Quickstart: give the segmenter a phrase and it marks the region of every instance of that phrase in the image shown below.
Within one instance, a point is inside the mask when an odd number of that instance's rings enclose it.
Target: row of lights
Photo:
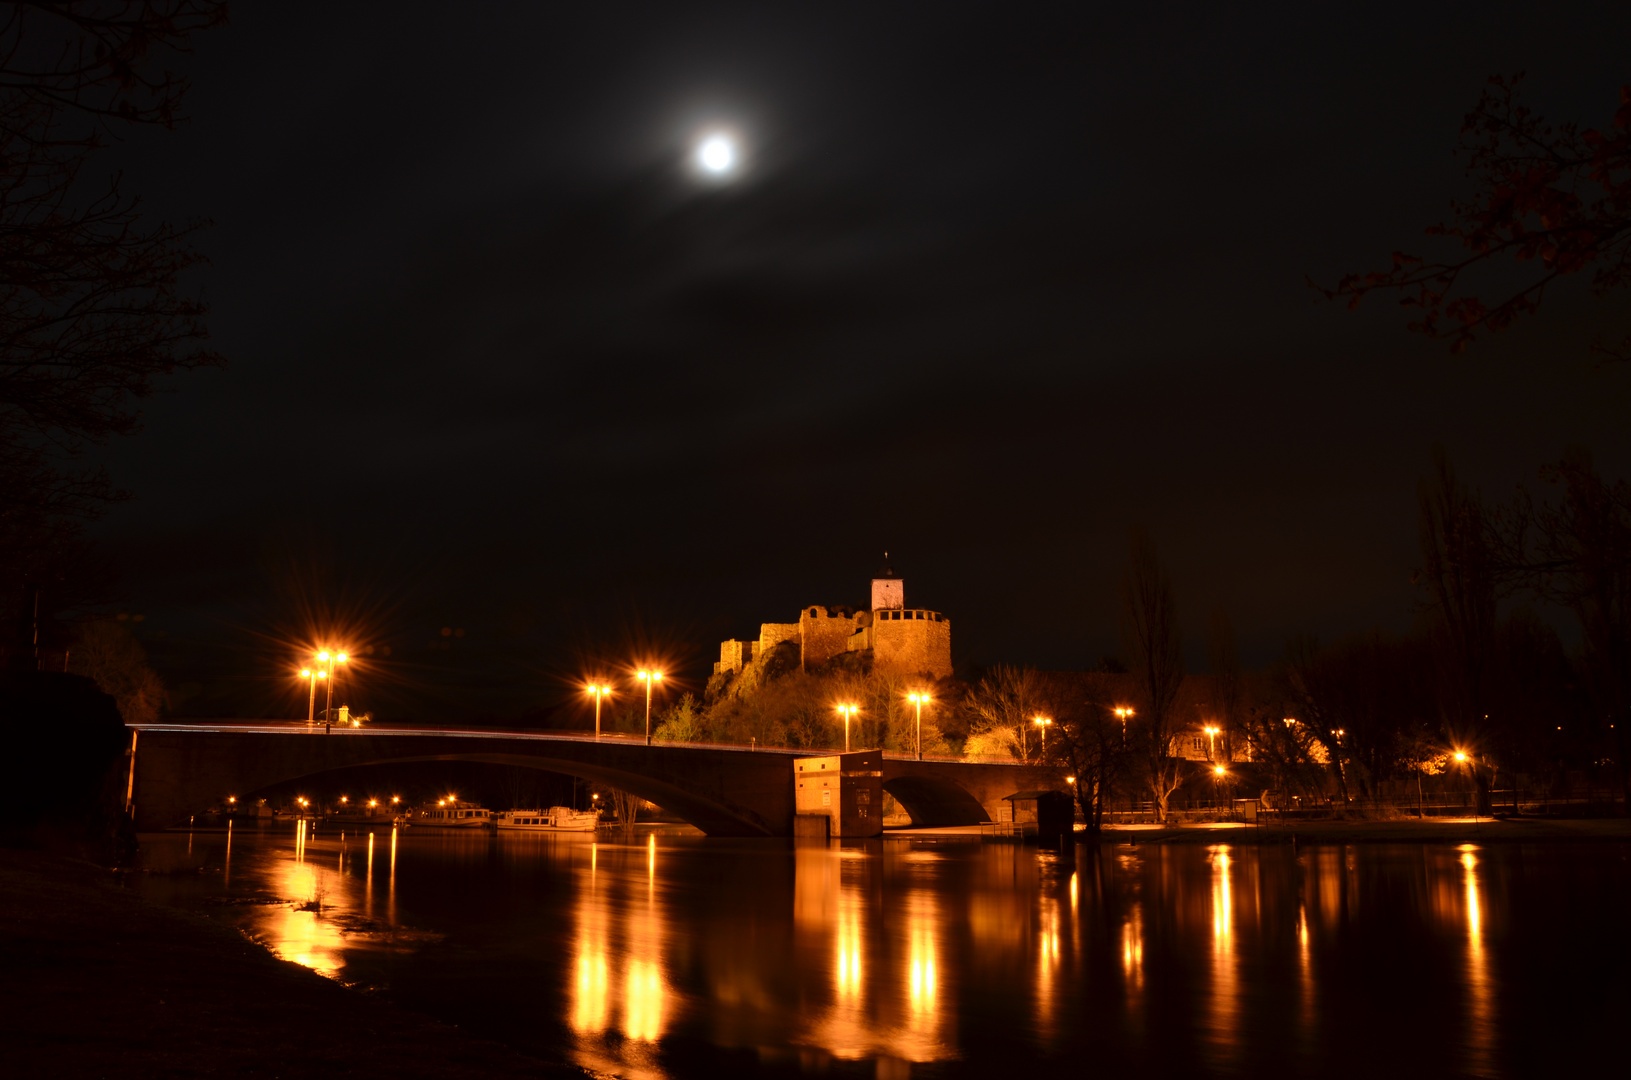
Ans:
[[[652,688],[664,678],[663,671],[654,669],[639,669],[636,674],[636,679],[645,685],[645,743],[649,746],[652,740],[650,719]],[[598,742],[601,736],[601,703],[603,698],[614,691],[610,685],[591,683],[585,687],[586,692],[592,695],[595,701],[595,737]]]
[[[332,691],[333,687],[329,667],[320,667],[308,666],[301,669],[300,676],[309,682],[308,725],[314,724],[315,696],[316,685],[321,681],[326,683],[325,732],[330,731],[332,723]],[[348,662],[350,656],[344,651],[330,652],[327,648],[314,653],[314,659],[321,665],[342,665]]]

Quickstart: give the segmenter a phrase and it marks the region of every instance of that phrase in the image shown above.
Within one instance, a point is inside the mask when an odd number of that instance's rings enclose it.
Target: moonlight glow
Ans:
[[[706,174],[722,178],[734,171],[738,164],[739,156],[736,145],[730,137],[720,134],[714,134],[703,139],[697,146],[695,153],[696,164]]]

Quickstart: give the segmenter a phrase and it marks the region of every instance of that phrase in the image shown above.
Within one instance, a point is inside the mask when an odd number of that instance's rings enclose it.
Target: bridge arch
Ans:
[[[912,825],[920,827],[938,827],[979,824],[992,820],[980,800],[956,780],[946,776],[918,774],[914,775],[898,775],[883,782],[883,789],[898,801],[912,819]]]

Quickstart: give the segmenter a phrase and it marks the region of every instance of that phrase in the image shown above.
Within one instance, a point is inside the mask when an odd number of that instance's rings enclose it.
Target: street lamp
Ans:
[[[1121,721],[1123,729],[1123,745],[1127,740],[1127,724],[1128,718],[1134,714],[1134,710],[1129,707],[1116,707],[1113,711]]]
[[[850,720],[858,711],[858,706],[851,704],[841,704],[836,706],[836,710],[843,716],[844,728],[844,753],[850,753]]]
[[[662,680],[664,674],[660,671],[639,670],[636,677],[645,684],[646,692],[646,710],[645,725],[646,729],[645,742],[647,746],[651,746],[651,729],[650,720],[651,694],[653,684]]]
[[[591,684],[586,687],[586,691],[594,695],[595,703],[595,739],[599,742],[601,731],[601,702],[603,697],[611,693],[611,687],[602,685]]]
[[[1227,774],[1226,768],[1221,763],[1213,766],[1214,782],[1214,804],[1216,807],[1219,803],[1219,797],[1218,792],[1219,784]]]
[[[1208,725],[1203,729],[1209,738],[1209,752],[1208,757],[1212,761],[1215,757],[1215,737],[1219,732],[1219,728],[1213,725]]]
[[[344,664],[348,662],[348,654],[343,651],[339,651],[332,654],[325,648],[316,654],[316,658],[319,662],[328,663],[332,660],[333,664]],[[326,697],[325,720],[325,734],[331,733],[332,719],[332,679],[327,683]],[[326,677],[327,672],[322,672],[319,677]]]
[[[1046,733],[1048,726],[1052,725],[1054,721],[1052,719],[1039,716],[1033,719],[1033,723],[1039,727],[1041,734],[1041,757],[1045,762],[1046,754]]]
[[[315,670],[309,667],[301,669],[300,676],[309,681],[310,685],[308,708],[308,726],[314,726],[315,689],[319,680],[327,679],[327,672],[320,669]]]
[[[916,706],[916,759],[922,761],[921,728],[921,709],[924,704],[932,701],[931,697],[926,693],[913,692],[908,694],[908,700]]]

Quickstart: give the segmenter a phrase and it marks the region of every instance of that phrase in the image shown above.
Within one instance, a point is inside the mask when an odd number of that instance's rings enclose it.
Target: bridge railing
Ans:
[[[336,727],[329,729],[300,720],[201,719],[133,723],[126,727],[143,732],[313,735],[327,737],[429,736],[480,739],[515,739],[531,741],[630,746],[644,745],[644,736],[621,732],[604,734],[597,739],[593,733],[563,730],[450,727],[372,723],[362,727]],[[805,746],[794,747],[718,741],[698,742],[654,739],[652,746],[773,754],[804,757],[842,754],[842,747]],[[926,762],[989,765],[1017,765],[1034,763],[965,757],[961,755],[925,753],[920,759]],[[884,759],[896,761],[918,760],[914,752],[882,749]]]

